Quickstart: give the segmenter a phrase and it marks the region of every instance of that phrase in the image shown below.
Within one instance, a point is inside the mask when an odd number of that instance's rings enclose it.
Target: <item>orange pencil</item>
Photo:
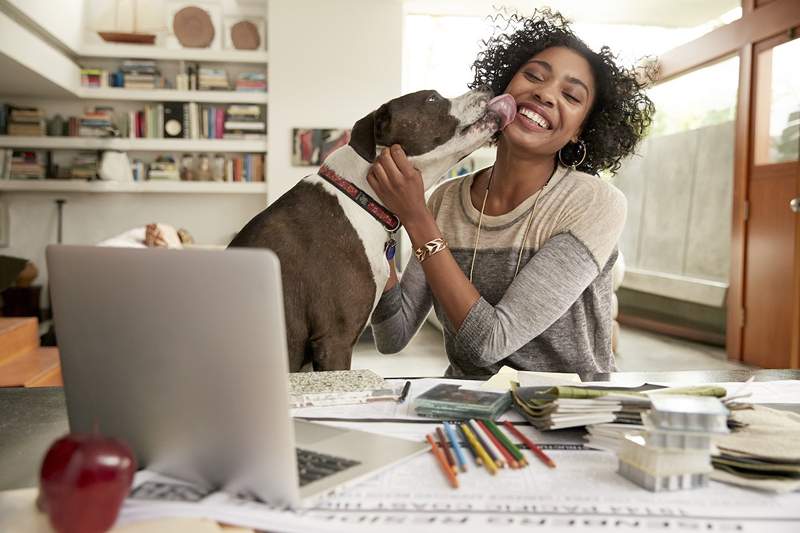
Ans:
[[[521,441],[544,463],[551,468],[556,468],[556,465],[549,456],[548,456],[530,439],[523,434],[507,420],[503,422],[503,423],[510,432]]]
[[[477,423],[485,433],[488,439],[492,441],[492,442],[505,459],[511,469],[519,468],[519,464],[506,448],[491,431],[487,425],[482,420],[476,420]]]
[[[448,464],[455,474],[457,474],[457,469],[456,462],[450,449],[448,442],[443,433],[441,427],[436,427],[435,431],[439,441],[440,446],[447,460]]]
[[[453,488],[458,488],[459,484],[454,472],[447,462],[442,451],[437,446],[430,434],[426,435],[426,439],[430,445],[433,453],[450,483]]]

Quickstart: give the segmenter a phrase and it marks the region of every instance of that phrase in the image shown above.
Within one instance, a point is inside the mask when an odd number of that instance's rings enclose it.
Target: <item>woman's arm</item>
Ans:
[[[399,146],[395,145],[383,151],[367,177],[369,183],[389,210],[393,211],[400,219],[409,235],[414,249],[422,247],[425,243],[437,238],[442,238],[442,234],[431,211],[426,206],[421,175],[407,159]],[[426,258],[421,266],[429,286],[453,327],[458,330],[470,310],[480,298],[479,293],[463,273],[448,249]],[[411,263],[420,263],[413,257]]]
[[[392,275],[380,300],[372,315],[371,321],[376,347],[380,353],[396,353],[405,347],[417,331],[428,314],[432,305],[432,297],[423,272],[415,258],[411,258],[403,273],[402,280],[398,281],[394,270],[394,262],[390,263]]]

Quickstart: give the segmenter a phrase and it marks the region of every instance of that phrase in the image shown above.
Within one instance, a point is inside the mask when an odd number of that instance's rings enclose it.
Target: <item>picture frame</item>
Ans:
[[[248,15],[226,15],[223,21],[224,31],[223,46],[225,50],[266,50],[266,22],[263,17]],[[255,48],[237,48],[234,43],[233,34],[234,27],[240,23],[249,23],[253,25],[257,31],[259,43]]]
[[[222,19],[222,6],[217,3],[212,3],[200,1],[174,0],[167,0],[164,5],[164,13],[167,30],[166,45],[169,48],[192,48],[183,46],[175,34],[173,24],[175,14],[184,8],[189,7],[197,7],[207,12],[214,29],[214,35],[209,45],[203,49],[217,50],[221,50],[223,38]]]
[[[345,145],[350,141],[351,129],[319,128],[294,128],[292,138],[292,166],[320,166],[327,156],[340,147]]]

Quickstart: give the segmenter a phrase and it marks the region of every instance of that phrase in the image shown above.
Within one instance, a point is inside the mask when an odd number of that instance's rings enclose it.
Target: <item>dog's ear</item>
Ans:
[[[385,132],[387,128],[389,120],[389,115],[388,108],[385,103],[377,110],[369,114],[356,122],[353,127],[349,143],[359,156],[371,163],[374,161],[376,154],[376,141],[379,142],[386,137]]]

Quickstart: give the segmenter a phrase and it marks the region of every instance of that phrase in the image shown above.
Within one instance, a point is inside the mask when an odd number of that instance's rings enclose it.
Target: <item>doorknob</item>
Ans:
[[[800,213],[800,197],[796,197],[791,200],[789,204],[792,211],[796,213]]]

